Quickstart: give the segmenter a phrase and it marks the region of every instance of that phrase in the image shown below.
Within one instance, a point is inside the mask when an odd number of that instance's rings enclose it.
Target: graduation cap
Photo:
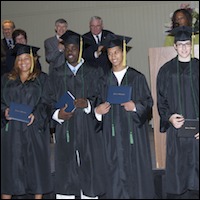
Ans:
[[[132,38],[127,36],[118,35],[114,34],[108,34],[106,38],[102,41],[101,45],[105,46],[106,49],[116,47],[114,46],[118,46],[123,49],[123,66],[126,66],[126,52],[128,52],[131,48],[132,47],[127,47],[127,45]]]
[[[74,44],[79,46],[80,48],[79,55],[78,64],[80,61],[82,56],[83,46],[88,45],[92,44],[91,43],[91,39],[83,36],[78,33],[75,32],[71,30],[67,30],[60,38],[63,40],[63,44],[66,46],[68,44]]]
[[[13,49],[13,54],[16,56],[18,56],[22,54],[30,54],[31,56],[31,66],[30,70],[31,74],[33,72],[34,62],[33,57],[37,55],[37,51],[41,48],[37,47],[23,44],[16,44]]]
[[[192,38],[191,39],[192,33],[192,27],[186,26],[181,26],[177,27],[173,29],[172,30],[171,32],[174,36],[174,43],[176,43],[178,41],[182,41],[191,40]]]

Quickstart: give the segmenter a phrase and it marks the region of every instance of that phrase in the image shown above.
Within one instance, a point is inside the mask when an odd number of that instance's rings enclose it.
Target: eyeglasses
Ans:
[[[186,47],[187,48],[191,46],[191,43],[189,42],[185,43],[178,43],[176,44],[177,48],[181,48]]]

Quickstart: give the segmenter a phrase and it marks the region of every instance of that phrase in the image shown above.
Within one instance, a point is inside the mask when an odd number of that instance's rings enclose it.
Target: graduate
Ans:
[[[36,66],[36,53],[40,48],[22,44],[16,44],[13,50],[15,51],[16,57],[15,65],[14,66],[10,73],[3,75],[1,79],[1,113],[4,113],[1,126],[1,199],[11,199],[13,196],[29,194],[34,195],[35,199],[42,199],[43,194],[49,193],[53,191],[53,186],[51,178],[50,159],[49,128],[49,123],[50,115],[48,115],[48,103],[46,99],[46,85],[48,81],[48,75],[45,73],[40,71]],[[10,107],[11,103],[23,104],[31,107],[32,111],[29,116],[30,122],[27,123],[15,120],[11,120],[10,115]]]
[[[103,132],[103,137],[104,149],[106,160],[106,190],[106,199],[152,199],[154,196],[154,187],[149,137],[148,132],[148,117],[153,105],[153,101],[145,76],[140,72],[126,64],[126,55],[127,47],[126,45],[132,38],[112,34],[111,33],[103,44],[107,50],[109,59],[112,64],[112,70],[99,81],[98,88],[98,94],[97,103],[95,109],[95,115],[98,122],[98,129]],[[108,91],[110,86],[128,86],[131,90],[131,97],[125,102],[119,102],[115,104],[107,101]],[[120,97],[114,97],[113,100],[122,98]],[[118,93],[124,95],[123,91]]]
[[[104,163],[102,151],[102,135],[95,132],[94,119],[93,121],[92,114],[93,106],[96,94],[96,85],[100,76],[104,73],[101,68],[95,68],[86,63],[82,57],[82,50],[89,42],[79,34],[70,30],[68,30],[61,38],[63,39],[65,48],[65,56],[66,60],[64,64],[58,68],[55,68],[50,78],[50,97],[52,104],[52,118],[57,122],[55,136],[56,140],[55,147],[55,191],[57,199],[66,199],[78,197],[81,198],[97,198],[105,193],[104,174]],[[54,104],[58,102],[63,95],[67,90],[71,93],[75,99],[74,101],[75,109],[72,111],[65,111],[67,104],[60,108],[55,108]]]
[[[190,133],[191,131],[185,135],[185,131],[182,130],[188,120],[198,123],[199,115],[199,60],[192,57],[192,27],[181,26],[171,30],[174,35],[174,47],[178,55],[163,65],[160,69],[157,76],[157,104],[160,117],[160,132],[166,132],[166,141],[167,145],[166,160],[166,191],[168,194],[168,198],[174,199],[178,198],[182,198],[186,199],[190,198],[194,199],[199,198],[199,139],[199,130],[195,130],[194,134]]]

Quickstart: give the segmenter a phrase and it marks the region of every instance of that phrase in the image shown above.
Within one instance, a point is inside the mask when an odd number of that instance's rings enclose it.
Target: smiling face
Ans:
[[[16,60],[17,58],[17,65],[19,69],[19,71],[24,73],[27,72],[29,73],[31,66],[31,58],[30,54],[25,53],[23,54],[22,54],[18,56],[17,56]]]
[[[90,23],[90,30],[93,35],[97,35],[102,31],[103,27],[102,20],[98,19],[93,19]]]
[[[123,53],[122,49],[118,46],[114,46],[116,47],[109,48],[107,49],[108,53],[108,57],[109,59],[112,64],[113,71],[122,71],[120,70],[124,69],[123,64]]]
[[[192,48],[191,41],[189,40],[185,40],[187,41],[177,41],[175,45],[174,46],[178,54],[179,58],[179,60],[183,61],[186,60],[190,59],[190,56]]]
[[[79,50],[79,46],[76,44],[66,44],[65,49],[65,56],[67,60],[72,66],[76,66],[78,64]]]

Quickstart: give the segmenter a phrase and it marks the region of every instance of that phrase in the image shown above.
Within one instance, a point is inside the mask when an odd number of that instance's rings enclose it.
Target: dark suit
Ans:
[[[109,60],[108,61],[107,51],[103,51],[101,55],[97,58],[95,58],[94,53],[98,49],[98,45],[95,40],[91,32],[88,32],[84,34],[83,37],[89,38],[91,41],[91,43],[89,47],[85,48],[83,52],[83,56],[84,60],[88,62],[89,64],[97,67],[98,66],[102,67],[105,73],[106,72],[111,69],[111,64]],[[103,30],[102,33],[102,38],[99,40],[103,41],[106,38],[107,34],[112,33],[111,31],[107,30]]]
[[[52,71],[54,67],[55,68],[61,66],[65,61],[65,57],[64,52],[60,52],[58,48],[59,41],[58,40],[56,36],[48,38],[44,42],[45,52],[45,56],[46,60],[49,64],[49,75]]]
[[[7,44],[5,37],[4,39],[1,39],[1,75],[2,75],[7,72],[6,65],[6,56],[9,49],[8,45]]]

